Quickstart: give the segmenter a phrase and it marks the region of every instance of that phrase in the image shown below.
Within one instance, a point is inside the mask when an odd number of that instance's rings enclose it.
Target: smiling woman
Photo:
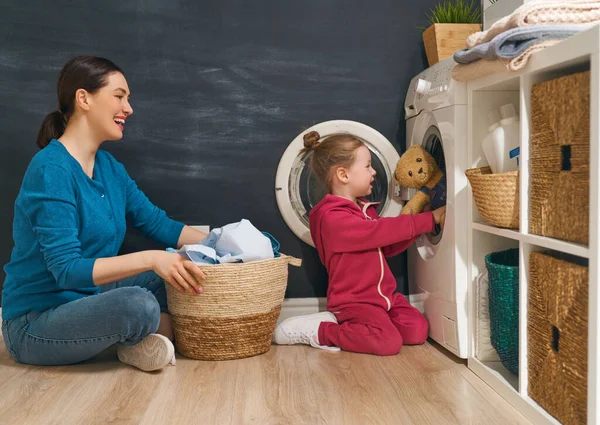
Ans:
[[[116,344],[119,360],[147,371],[159,369],[175,361],[171,327],[166,302],[165,281],[180,290],[196,294],[203,292],[198,282],[205,277],[198,267],[177,254],[164,251],[146,251],[116,256],[125,236],[126,220],[148,237],[167,246],[177,246],[197,242],[207,235],[171,219],[142,193],[121,164],[107,152],[98,149],[105,140],[122,140],[125,121],[133,112],[128,84],[122,70],[109,60],[91,56],[79,56],[70,60],[63,68],[58,81],[58,109],[45,117],[36,141],[41,150],[31,160],[15,203],[13,229],[14,246],[10,261],[5,268],[6,275],[2,300],[2,330],[9,353],[19,362],[40,365],[61,365],[81,362]]]

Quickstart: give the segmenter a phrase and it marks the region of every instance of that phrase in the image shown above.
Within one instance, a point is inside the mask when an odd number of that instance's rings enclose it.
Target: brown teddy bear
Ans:
[[[404,206],[400,214],[416,214],[422,212],[427,205],[430,205],[432,209],[437,209],[446,205],[446,177],[439,168],[434,158],[421,145],[413,145],[403,154],[397,164],[394,175],[396,182],[405,187],[419,189]]]

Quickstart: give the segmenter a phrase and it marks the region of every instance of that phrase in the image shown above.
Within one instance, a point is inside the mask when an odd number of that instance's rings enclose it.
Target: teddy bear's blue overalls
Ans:
[[[439,182],[431,189],[425,186],[420,189],[419,190],[429,196],[431,205],[434,210],[446,205],[446,187],[447,189],[446,181],[446,177],[447,176],[443,175]]]

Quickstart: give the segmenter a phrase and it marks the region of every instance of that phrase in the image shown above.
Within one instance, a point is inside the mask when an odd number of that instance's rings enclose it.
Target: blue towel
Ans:
[[[279,258],[280,256],[279,250],[280,248],[280,242],[271,235],[270,233],[263,231],[262,234],[266,236],[271,242],[272,247],[274,256],[274,258]]]
[[[503,32],[488,42],[476,46],[471,49],[465,49],[455,52],[454,57],[455,62],[462,64],[468,64],[476,61],[482,59],[494,60],[499,58],[504,59],[511,59],[518,56],[531,46],[546,40],[557,39],[565,39],[579,32],[589,28],[589,25],[536,25],[538,26],[520,27]]]

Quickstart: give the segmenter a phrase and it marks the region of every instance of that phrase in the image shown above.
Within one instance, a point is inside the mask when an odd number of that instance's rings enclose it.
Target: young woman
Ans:
[[[180,247],[203,239],[204,234],[169,218],[142,193],[121,164],[99,146],[106,140],[121,140],[128,117],[134,112],[129,103],[130,92],[124,74],[113,62],[100,57],[80,56],[71,59],[63,68],[58,81],[58,108],[44,119],[37,140],[40,151],[31,159],[15,202],[13,230],[14,246],[10,261],[5,267],[6,276],[2,301],[2,330],[8,351],[17,362],[39,365],[63,365],[83,362],[116,343],[119,360],[146,371],[161,369],[175,360],[170,321],[166,304],[165,281],[178,289],[197,294],[203,292],[198,282],[205,277],[196,265],[177,254],[164,251],[146,251],[116,256],[125,236],[126,220],[148,237],[165,245]]]

